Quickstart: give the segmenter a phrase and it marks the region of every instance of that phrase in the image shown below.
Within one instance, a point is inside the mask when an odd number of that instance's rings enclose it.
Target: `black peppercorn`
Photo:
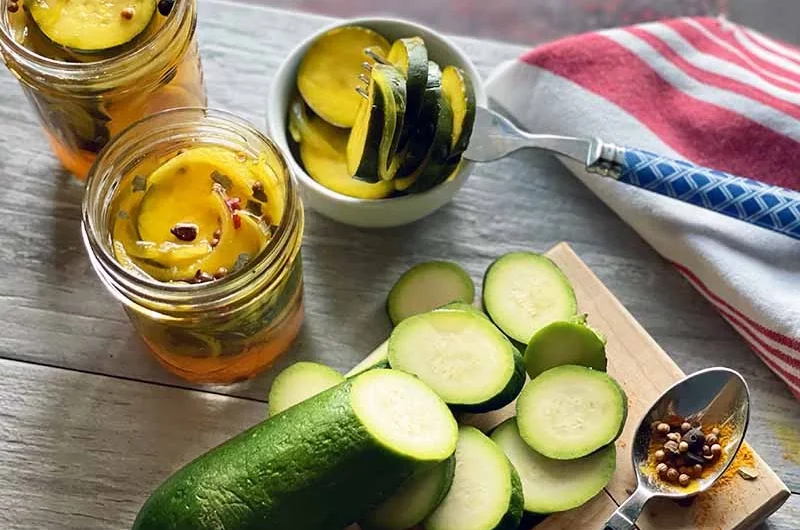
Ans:
[[[705,441],[705,436],[700,428],[693,428],[682,436],[682,441],[688,442],[689,450],[694,451],[701,451]]]
[[[161,15],[166,17],[170,14],[174,6],[175,0],[159,0],[158,5],[158,10]]]

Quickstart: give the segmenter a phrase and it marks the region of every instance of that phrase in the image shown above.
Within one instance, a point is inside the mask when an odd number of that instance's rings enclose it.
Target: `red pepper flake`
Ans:
[[[232,217],[233,223],[233,225],[235,229],[239,229],[241,226],[241,219],[238,213],[233,213]]]
[[[178,223],[169,230],[173,236],[182,241],[189,242],[194,241],[198,234],[198,226],[194,224],[190,223]]]
[[[235,212],[237,210],[241,209],[241,199],[237,197],[235,197],[231,198],[225,199],[225,201],[230,210]]]

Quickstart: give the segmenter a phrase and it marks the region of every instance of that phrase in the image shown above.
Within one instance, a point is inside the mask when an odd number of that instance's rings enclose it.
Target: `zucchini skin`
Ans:
[[[247,430],[198,458],[174,474],[155,491],[143,506],[133,526],[133,530],[217,530],[221,528],[243,530],[327,530],[347,526],[394,492],[413,474],[433,462],[421,462],[394,452],[377,442],[358,419],[350,404],[351,379]]]
[[[518,396],[526,382],[526,373],[524,360],[518,349],[509,343],[513,349],[514,361],[514,371],[505,388],[500,392],[488,400],[477,404],[449,404],[450,409],[455,413],[482,413],[497,410],[512,402]]]
[[[370,183],[376,183],[380,181],[379,170],[380,165],[379,160],[379,154],[383,130],[383,125],[385,117],[385,103],[377,93],[373,99],[371,107],[369,110],[369,121],[363,150],[356,170],[352,177]]]

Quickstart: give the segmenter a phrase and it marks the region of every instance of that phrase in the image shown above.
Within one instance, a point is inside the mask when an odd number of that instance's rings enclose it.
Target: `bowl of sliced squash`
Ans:
[[[414,222],[436,211],[453,197],[472,171],[473,163],[461,158],[470,138],[477,104],[486,106],[485,88],[472,62],[454,43],[434,30],[412,22],[389,18],[365,18],[344,21],[327,26],[298,45],[283,62],[272,83],[267,108],[267,123],[271,138],[287,153],[290,166],[297,177],[305,204],[328,218],[351,225],[374,228],[397,226]]]

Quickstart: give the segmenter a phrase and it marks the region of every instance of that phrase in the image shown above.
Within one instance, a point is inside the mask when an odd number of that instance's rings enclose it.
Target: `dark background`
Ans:
[[[448,33],[508,41],[524,44],[534,44],[585,31],[681,16],[714,16],[721,14],[771,35],[791,42],[800,43],[800,0],[243,0],[252,3],[341,17],[350,17],[374,14],[386,14],[413,19]]]

